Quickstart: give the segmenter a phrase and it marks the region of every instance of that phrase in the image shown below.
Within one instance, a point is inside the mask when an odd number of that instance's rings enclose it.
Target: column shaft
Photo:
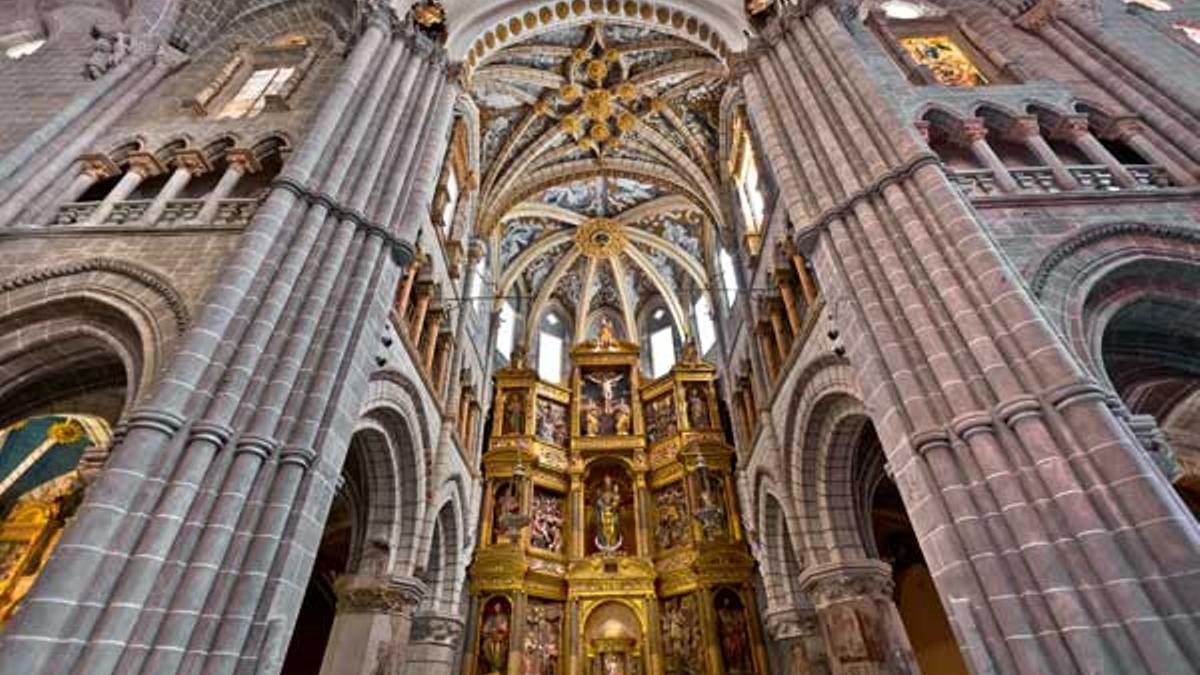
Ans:
[[[181,167],[176,169],[142,216],[140,220],[141,225],[153,226],[161,217],[167,206],[169,201],[176,198],[192,178],[193,174],[189,169]]]
[[[125,200],[140,184],[147,177],[137,170],[131,169],[124,174],[119,182],[89,216],[83,224],[91,226],[103,224],[111,214],[117,204]]]
[[[230,195],[247,171],[247,167],[240,163],[230,163],[214,188],[204,199],[204,204],[196,216],[196,221],[203,224],[211,222],[217,214],[220,207],[220,202],[226,199]]]

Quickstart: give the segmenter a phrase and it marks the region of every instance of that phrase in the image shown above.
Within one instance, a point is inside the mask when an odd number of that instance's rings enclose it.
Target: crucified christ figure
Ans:
[[[601,377],[593,375],[588,375],[586,379],[600,386],[603,400],[603,404],[605,413],[611,413],[613,402],[615,384],[623,378],[623,374],[618,373],[605,377]]]

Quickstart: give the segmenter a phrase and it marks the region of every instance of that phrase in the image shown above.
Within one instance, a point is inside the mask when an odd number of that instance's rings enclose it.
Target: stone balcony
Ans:
[[[1018,196],[1034,194],[1070,193],[1075,194],[1084,193],[1152,190],[1175,187],[1166,170],[1159,165],[1125,165],[1126,169],[1136,182],[1134,186],[1126,187],[1119,184],[1108,167],[1101,165],[1070,165],[1065,168],[1078,183],[1078,188],[1068,191],[1060,187],[1050,167],[1009,167],[1008,171],[1020,189],[1017,193],[1003,191],[996,181],[993,172],[988,169],[950,170],[947,175],[967,198]]]
[[[261,198],[230,198],[219,201],[214,216],[200,223],[199,215],[208,200],[202,199],[179,199],[169,201],[154,223],[144,222],[143,217],[153,200],[130,200],[117,203],[101,222],[90,223],[90,218],[102,202],[77,202],[65,204],[59,208],[50,222],[49,226],[67,226],[91,224],[101,226],[143,226],[164,227],[204,225],[218,227],[244,227],[249,224],[261,202]]]

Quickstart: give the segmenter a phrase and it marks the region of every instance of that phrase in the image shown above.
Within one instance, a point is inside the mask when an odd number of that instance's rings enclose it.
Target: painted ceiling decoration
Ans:
[[[722,219],[718,138],[720,104],[729,74],[724,46],[714,32],[682,14],[634,2],[610,3],[576,1],[525,14],[484,35],[471,51],[461,79],[480,111],[481,137],[480,225],[492,237],[499,265],[499,298],[515,299],[526,320],[526,341],[548,307],[557,307],[573,321],[576,341],[586,338],[593,312],[608,311],[623,319],[627,339],[637,339],[637,316],[649,304],[661,301],[671,313],[681,337],[691,333],[688,311],[698,292],[709,287],[703,259],[714,226]]]

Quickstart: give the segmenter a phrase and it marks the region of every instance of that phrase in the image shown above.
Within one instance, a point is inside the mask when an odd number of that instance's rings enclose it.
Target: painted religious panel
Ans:
[[[496,596],[489,599],[484,605],[480,624],[478,658],[478,672],[487,675],[502,675],[508,673],[508,666],[510,646],[512,607],[508,599],[502,596]]]
[[[661,629],[665,651],[664,658],[664,670],[667,675],[699,675],[705,671],[703,643],[697,599],[693,593],[662,600]]]
[[[628,368],[591,368],[583,371],[581,382],[580,421],[581,426],[580,433],[585,436],[620,436],[629,435],[632,430],[631,386]]]
[[[537,436],[539,440],[561,447],[566,447],[569,434],[567,421],[568,417],[567,407],[563,404],[540,396],[537,400]]]
[[[968,56],[965,51],[954,39],[947,35],[901,37],[900,43],[918,64],[927,67],[939,84],[953,87],[972,87],[986,85],[988,81]]]
[[[522,656],[521,671],[523,675],[555,675],[559,672],[563,611],[563,603],[532,598],[528,602],[522,647]]]
[[[689,383],[685,390],[685,397],[687,416],[689,428],[693,430],[705,430],[713,428],[710,407],[709,386],[704,383]]]
[[[720,589],[715,595],[714,604],[720,649],[725,673],[732,675],[746,675],[754,672],[753,659],[751,648],[749,623],[744,606],[738,593],[730,588]]]
[[[538,487],[534,492],[531,513],[531,543],[534,547],[557,553],[562,551],[563,545],[563,529],[565,506],[565,500],[563,496],[554,492]]]
[[[644,408],[644,414],[647,440],[651,444],[678,434],[678,428],[673,391],[668,392],[645,403]]]
[[[634,550],[635,525],[633,496],[631,480],[624,467],[617,463],[603,463],[595,465],[588,471],[586,497],[589,508],[587,534],[587,553],[601,553],[609,555],[628,554]]]
[[[655,527],[654,534],[656,545],[660,552],[688,543],[689,531],[688,511],[684,483],[680,481],[667,486],[654,493],[655,507]]]

